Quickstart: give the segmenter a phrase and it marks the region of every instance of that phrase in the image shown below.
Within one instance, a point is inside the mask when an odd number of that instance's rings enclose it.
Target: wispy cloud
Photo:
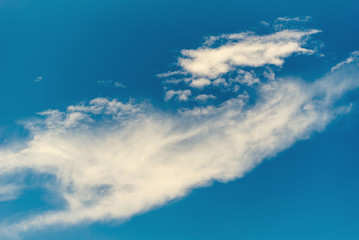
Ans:
[[[359,58],[359,51],[355,51],[351,53],[349,57],[345,60],[339,63],[333,67],[331,68],[331,72],[333,72],[347,65],[348,64],[355,62],[358,62]]]
[[[216,97],[214,95],[210,94],[203,94],[199,95],[194,99],[201,102],[205,102],[210,99],[215,99]]]
[[[103,86],[108,86],[120,88],[126,88],[126,86],[119,82],[115,82],[110,80],[99,80],[101,81],[97,81],[98,85]]]
[[[217,47],[209,46],[205,46],[192,50],[182,50],[183,57],[179,58],[179,65],[189,74],[196,76],[206,77],[212,79],[219,77],[221,75],[233,70],[234,67],[243,66],[257,67],[269,64],[279,66],[283,64],[283,59],[294,53],[303,54],[312,54],[313,50],[307,49],[302,47],[305,43],[305,38],[311,35],[319,32],[319,30],[284,30],[272,34],[260,36],[250,32],[235,34],[229,34],[221,35],[217,41],[225,42]]]
[[[11,234],[56,224],[75,224],[85,221],[94,221],[127,218],[186,195],[191,189],[207,185],[213,181],[227,182],[240,177],[267,158],[289,147],[299,139],[308,138],[313,132],[323,130],[328,123],[339,114],[349,111],[347,106],[337,106],[336,102],[344,93],[359,86],[359,71],[357,65],[348,64],[340,69],[312,83],[291,79],[283,79],[261,84],[258,90],[259,98],[254,106],[246,106],[246,98],[241,96],[231,99],[216,107],[212,106],[206,115],[179,113],[173,115],[161,112],[146,104],[124,103],[103,98],[94,99],[87,104],[69,106],[66,111],[52,110],[42,113],[44,119],[27,123],[33,137],[20,149],[9,146],[0,150],[0,173],[9,175],[23,169],[29,169],[35,173],[44,173],[54,175],[58,181],[49,187],[65,200],[68,205],[62,210],[47,212],[11,223],[3,227],[3,232]]]
[[[316,51],[305,46],[310,36],[321,31],[312,29],[303,30],[293,29],[282,29],[273,33],[261,35],[258,35],[253,32],[244,32],[228,34],[224,34],[216,36],[208,36],[202,45],[196,49],[185,49],[181,51],[181,55],[177,61],[178,70],[157,75],[166,79],[165,83],[169,86],[184,83],[186,87],[193,89],[191,100],[195,100],[198,95],[205,94],[206,89],[212,87],[218,87],[227,92],[237,92],[241,85],[247,86],[251,86],[260,82],[260,77],[265,78],[269,77],[273,78],[274,72],[269,66],[276,66],[278,70],[283,66],[285,59],[295,54],[312,54]],[[285,21],[286,25],[290,25],[290,22],[303,22],[309,18],[278,18],[276,23]],[[196,95],[199,90],[204,91]]]
[[[104,86],[108,86],[112,84],[112,81],[108,80],[101,80],[97,81],[98,85]]]
[[[192,79],[190,83],[190,86],[196,88],[202,88],[206,86],[211,85],[211,81],[209,79],[203,78],[194,78],[196,79]]]
[[[39,82],[42,81],[43,77],[41,76],[40,76],[36,78],[35,81],[35,82]]]
[[[116,87],[121,88],[125,88],[127,87],[123,84],[119,82],[115,82],[114,85]]]
[[[273,24],[275,30],[276,29],[278,31],[285,29],[301,26],[302,26],[302,24],[307,22],[311,20],[311,17],[309,16],[302,16],[300,17],[279,17],[275,20]],[[270,24],[266,25],[269,26],[269,25]]]
[[[237,73],[234,78],[231,78],[230,81],[233,82],[237,82],[247,86],[251,86],[257,83],[260,83],[260,81],[258,77],[256,75],[254,71],[245,71],[241,69],[238,69]]]
[[[191,90],[187,90],[189,89],[185,90],[179,90],[175,91],[173,90],[169,90],[166,92],[165,99],[167,101],[175,97],[180,101],[188,101],[190,96],[192,95]]]
[[[11,184],[1,184],[0,193],[0,202],[6,201],[10,201],[18,198],[18,196],[21,191],[21,187],[17,185]]]
[[[293,22],[291,21],[298,22],[306,22],[310,20],[312,18],[309,16],[303,16],[301,17],[279,17],[275,20],[278,22],[278,21],[285,22]]]

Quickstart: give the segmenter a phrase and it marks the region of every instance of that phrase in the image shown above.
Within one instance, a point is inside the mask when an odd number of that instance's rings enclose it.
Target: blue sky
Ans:
[[[359,239],[358,147],[359,117],[358,103],[359,69],[358,1],[104,1],[18,1],[1,0],[0,8],[0,239],[277,239]]]

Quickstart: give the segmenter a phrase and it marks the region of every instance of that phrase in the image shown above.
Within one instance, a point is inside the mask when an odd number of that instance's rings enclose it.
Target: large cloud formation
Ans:
[[[338,115],[350,111],[350,106],[337,103],[345,93],[359,87],[359,68],[357,62],[348,61],[318,80],[310,83],[299,79],[278,79],[261,83],[256,89],[258,97],[253,104],[248,104],[248,94],[239,94],[219,105],[183,110],[173,114],[163,112],[146,103],[137,103],[133,101],[126,103],[104,98],[96,98],[89,102],[67,107],[65,111],[51,110],[41,113],[43,118],[26,122],[32,138],[21,144],[9,145],[0,149],[0,175],[9,176],[27,171],[37,174],[55,176],[56,180],[45,185],[66,202],[63,209],[46,212],[20,220],[15,223],[9,222],[3,226],[2,233],[9,236],[29,230],[57,224],[69,225],[89,221],[124,219],[188,194],[191,189],[207,185],[213,181],[225,182],[239,178],[263,161],[294,144],[298,140],[307,138],[314,132],[322,130]],[[19,191],[20,183],[14,181],[1,187]],[[2,192],[4,199],[14,198],[14,190],[9,192],[8,196]],[[217,72],[210,68],[209,73]]]

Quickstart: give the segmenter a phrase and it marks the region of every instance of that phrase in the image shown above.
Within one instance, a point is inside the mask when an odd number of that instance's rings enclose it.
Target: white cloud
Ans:
[[[224,34],[216,36],[207,36],[203,44],[196,49],[185,49],[181,51],[182,55],[177,60],[177,70],[156,75],[167,79],[163,82],[167,85],[175,85],[182,86],[184,89],[176,91],[169,91],[165,98],[167,100],[178,94],[185,89],[192,88],[193,93],[208,95],[215,88],[220,88],[221,92],[227,92],[227,99],[249,87],[260,84],[260,78],[264,81],[271,80],[275,78],[274,70],[280,70],[284,63],[284,60],[294,54],[313,54],[316,50],[307,48],[307,41],[311,35],[321,31],[310,29],[305,30],[291,29],[282,30],[273,33],[264,35],[257,35],[252,32],[244,32],[228,34]],[[301,23],[307,21],[310,17],[301,17],[293,18],[283,17],[275,20],[276,25],[281,24],[283,29],[285,24],[289,26],[294,23]],[[193,97],[188,95],[181,101],[193,100],[197,100]],[[278,66],[271,69],[270,65]]]
[[[0,202],[6,201],[10,201],[18,198],[19,192],[20,194],[21,187],[17,185],[13,185],[1,184],[0,191]]]
[[[116,87],[121,88],[125,88],[127,87],[123,84],[119,82],[115,82],[114,85]]]
[[[167,101],[173,98],[174,97],[178,97],[176,98],[180,101],[187,101],[189,100],[189,96],[191,96],[191,90],[178,90],[176,91],[172,90],[168,90],[166,93],[165,100]]]
[[[304,25],[302,24],[307,22],[312,18],[309,16],[302,16],[300,17],[279,17],[275,20],[274,25],[274,29],[278,31],[280,31],[284,29],[292,28],[299,24],[299,26]]]
[[[99,80],[101,81],[97,81],[98,85],[102,86],[106,86],[120,88],[126,88],[126,86],[119,82],[114,82],[110,80]]]
[[[209,106],[196,113],[191,110],[172,115],[158,111],[147,105],[129,103],[125,104],[117,101],[100,98],[92,100],[89,104],[81,104],[68,107],[65,112],[54,110],[43,112],[45,119],[27,123],[33,137],[20,148],[8,146],[0,150],[0,174],[12,174],[22,169],[31,169],[34,174],[41,173],[54,175],[57,180],[49,187],[66,201],[67,206],[61,210],[47,212],[26,218],[3,226],[3,233],[11,234],[57,224],[75,224],[85,221],[97,221],[115,219],[124,219],[161,205],[173,199],[185,196],[191,189],[207,185],[213,181],[225,182],[241,177],[266,158],[270,157],[287,148],[300,139],[308,138],[313,132],[323,130],[328,123],[339,114],[348,111],[347,107],[337,106],[336,102],[343,94],[359,85],[359,71],[357,65],[353,68],[348,65],[312,83],[290,79],[283,79],[261,84],[258,88],[259,97],[254,105],[244,107],[247,98],[243,96],[231,99],[218,106]]]
[[[260,21],[260,24],[265,26],[269,26],[270,24],[268,22],[264,21]]]
[[[257,78],[255,73],[252,70],[251,72],[245,71],[241,69],[239,69],[235,78],[231,79],[232,82],[238,82],[244,85],[251,86],[257,83],[261,83],[260,82],[259,78]]]
[[[191,86],[197,88],[202,88],[211,84],[211,81],[209,79],[203,78],[194,78],[196,79],[192,79],[190,85]]]
[[[43,77],[41,76],[40,76],[36,78],[35,81],[35,82],[39,82],[42,81]]]
[[[263,72],[263,76],[269,80],[275,80],[275,75],[274,71],[270,68],[268,68]]]
[[[106,86],[110,86],[112,83],[112,81],[108,80],[101,80],[97,81],[98,85]]]
[[[177,71],[171,71],[164,73],[157,74],[157,77],[164,78],[172,76],[177,75],[185,74],[185,72],[179,70]]]
[[[215,80],[212,82],[213,87],[214,86],[218,86],[229,87],[230,85],[230,83],[223,78],[219,78]]]
[[[339,63],[333,67],[331,68],[331,72],[333,72],[341,68],[346,65],[354,62],[358,62],[359,58],[359,51],[355,51],[353,52],[352,52],[350,56],[345,60]]]
[[[210,99],[215,99],[216,97],[214,95],[210,94],[203,94],[199,95],[194,99],[201,102],[205,102]]]
[[[294,18],[288,17],[279,17],[276,19],[277,21],[290,22],[292,21],[297,22],[306,22],[310,20],[312,18],[309,16],[304,16],[300,17],[292,17]]]
[[[313,50],[302,48],[306,41],[306,37],[319,32],[319,30],[285,30],[267,35],[256,35],[250,32],[235,34],[226,34],[216,38],[209,38],[203,46],[197,49],[185,50],[181,51],[183,57],[179,58],[178,63],[186,73],[194,76],[214,79],[233,70],[237,67],[249,66],[250,67],[258,67],[266,65],[272,65],[281,66],[284,61],[283,59],[295,53],[302,54],[312,54]],[[217,47],[211,47],[217,41],[226,42]]]

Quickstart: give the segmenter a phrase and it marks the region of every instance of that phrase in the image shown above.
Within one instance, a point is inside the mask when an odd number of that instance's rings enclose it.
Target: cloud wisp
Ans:
[[[283,59],[294,53],[305,54],[312,54],[313,50],[307,49],[302,47],[305,43],[305,38],[311,35],[319,32],[319,30],[285,30],[268,35],[258,36],[251,33],[227,34],[218,37],[217,41],[226,41],[218,47],[213,47],[216,42],[211,43],[194,50],[182,50],[183,57],[179,59],[179,64],[184,70],[192,75],[206,77],[213,79],[232,70],[236,67],[242,66],[257,67],[268,64],[280,66],[284,63]]]
[[[170,90],[166,92],[165,100],[167,101],[173,98],[174,97],[178,97],[176,98],[180,101],[188,101],[188,100],[192,93],[191,94],[191,90],[185,89],[187,90],[181,90],[173,91],[175,90]]]
[[[302,30],[296,29],[280,29],[273,33],[258,35],[253,32],[246,32],[209,36],[201,46],[195,49],[185,49],[181,51],[181,55],[177,61],[178,70],[157,75],[166,79],[165,83],[171,86],[165,88],[178,88],[178,84],[183,83],[186,88],[192,88],[192,97],[188,96],[187,100],[191,100],[196,101],[196,96],[201,94],[209,88],[217,87],[226,92],[237,92],[240,87],[252,86],[260,83],[259,77],[266,78],[268,71],[274,73],[270,67],[277,67],[279,70],[283,65],[285,59],[295,54],[300,55],[300,54],[311,55],[316,51],[307,47],[307,42],[311,35],[318,33],[321,30],[309,29]],[[279,21],[281,21],[292,22],[290,18],[284,18]],[[301,18],[292,20],[296,22]]]
[[[348,64],[355,62],[358,62],[359,58],[359,51],[355,51],[351,53],[349,57],[345,60],[339,63],[333,67],[331,68],[331,72],[337,71],[339,69],[347,65]]]
[[[246,105],[246,97],[240,96],[231,99],[218,106],[213,106],[198,114],[193,114],[190,110],[175,114],[168,114],[155,109],[148,104],[124,103],[99,97],[89,102],[67,107],[66,111],[50,110],[43,113],[43,119],[26,123],[33,137],[20,147],[9,145],[0,149],[0,175],[20,174],[24,171],[55,176],[56,181],[46,185],[66,202],[66,206],[60,210],[46,212],[3,225],[2,233],[11,236],[26,231],[59,224],[70,225],[88,221],[96,221],[127,218],[186,195],[194,188],[207,185],[214,181],[227,182],[241,177],[264,160],[289,147],[298,140],[307,138],[314,132],[322,130],[339,114],[349,112],[350,106],[338,106],[337,101],[347,92],[359,86],[359,66],[352,62],[310,84],[298,79],[280,79],[261,84],[258,90],[259,97],[254,105]],[[9,187],[19,191],[13,182]]]

